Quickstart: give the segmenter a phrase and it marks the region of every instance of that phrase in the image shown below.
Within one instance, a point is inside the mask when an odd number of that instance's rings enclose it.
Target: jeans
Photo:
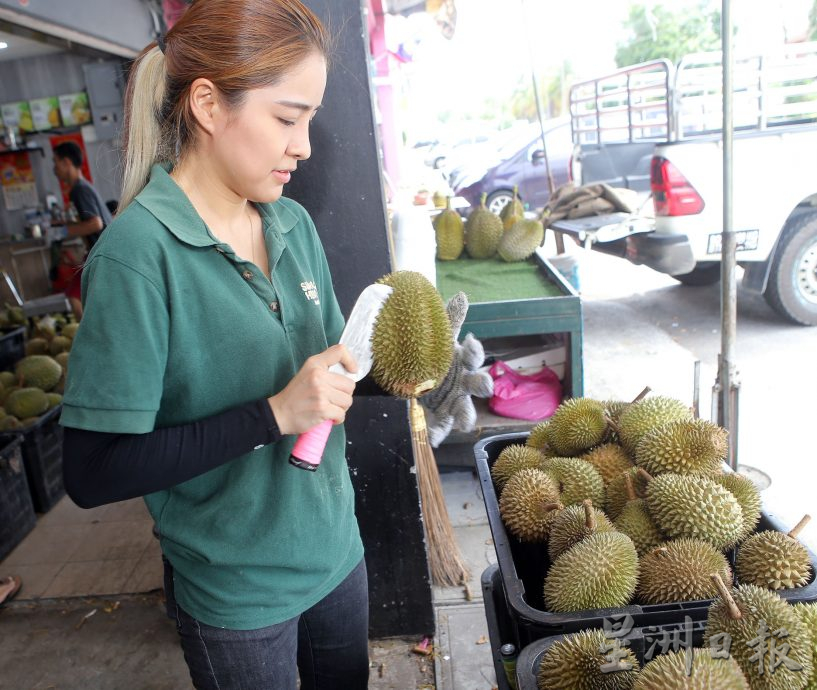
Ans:
[[[299,674],[301,690],[367,690],[369,670],[368,645],[368,592],[365,560],[361,562],[340,585],[322,600],[299,616],[271,626],[254,630],[231,630],[210,626],[200,622],[188,614],[175,602],[172,586],[172,569],[165,560],[165,585],[168,613],[176,622],[185,658],[196,690],[295,690]]]

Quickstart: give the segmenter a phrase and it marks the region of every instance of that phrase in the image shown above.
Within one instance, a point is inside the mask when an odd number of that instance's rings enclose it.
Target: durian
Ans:
[[[815,690],[817,687],[817,605],[813,601],[808,603],[798,603],[793,606],[795,612],[804,626],[810,638],[810,644],[812,659],[812,672],[807,686],[807,690]]]
[[[548,542],[548,552],[550,560],[554,562],[563,553],[587,537],[595,533],[616,531],[613,525],[602,511],[593,507],[592,501],[587,500],[581,505],[570,505],[555,516],[550,527]]]
[[[398,397],[413,398],[432,389],[441,383],[450,368],[453,357],[453,339],[450,321],[441,297],[434,286],[421,273],[410,271],[396,271],[376,281],[394,288],[376,316],[371,342],[373,358],[372,376],[381,388]]]
[[[502,489],[511,476],[522,469],[543,469],[543,463],[544,459],[540,452],[533,448],[519,444],[512,444],[505,447],[499,454],[491,467],[491,475],[498,490]]]
[[[680,475],[673,473],[666,473],[651,479],[648,483],[646,493],[646,503],[650,514],[661,532],[668,538],[679,538],[683,537],[705,540],[721,551],[734,545],[742,528],[742,511],[735,497],[726,489],[707,478],[696,475]]]
[[[774,590],[802,587],[810,582],[812,577],[812,568],[808,550],[796,537],[809,520],[809,516],[805,516],[798,525],[787,534],[774,530],[768,530],[757,533],[746,539],[739,547],[735,565],[739,583],[747,583]]]
[[[615,400],[608,400],[603,402],[605,413],[608,419],[608,430],[605,440],[614,443],[620,443],[618,433],[616,431],[619,419],[624,410],[631,404],[630,402]]]
[[[513,195],[512,200],[501,209],[499,216],[503,224],[503,229],[507,232],[518,221],[524,219],[524,207],[518,197],[518,186],[514,184],[513,191]]]
[[[25,355],[47,355],[50,351],[50,346],[49,341],[41,337],[35,337],[28,340],[25,344]]]
[[[509,532],[523,541],[532,542],[541,542],[548,538],[553,518],[559,507],[559,494],[556,484],[548,474],[536,469],[523,469],[513,475],[505,485],[500,496],[499,507],[502,520]]]
[[[561,403],[550,418],[545,431],[548,444],[557,453],[565,457],[571,457],[583,452],[599,444],[603,441],[607,428],[607,420],[605,416],[604,406],[601,402],[588,398],[572,398]]]
[[[630,690],[638,675],[639,664],[633,652],[623,645],[620,650],[626,655],[618,661],[621,669],[610,673],[605,666],[610,663],[610,656],[606,649],[612,650],[612,640],[606,638],[603,630],[593,629],[567,635],[563,638],[554,642],[543,654],[537,674],[537,683],[539,690]]]
[[[626,477],[629,476],[633,484],[636,498],[644,498],[646,494],[647,480],[636,466],[632,468],[612,479],[606,488],[606,496],[605,509],[610,519],[615,521],[621,513],[624,507],[629,500],[629,495],[626,484]]]
[[[569,612],[591,609],[621,607],[629,603],[636,588],[638,577],[638,558],[635,547],[629,537],[618,532],[599,532],[586,538],[558,557],[549,569],[544,585],[544,599],[548,612]]]
[[[629,454],[635,455],[637,445],[643,436],[658,426],[674,421],[692,419],[692,414],[689,408],[680,401],[675,399],[662,396],[655,396],[632,403],[621,412],[617,426],[617,431],[622,445]]]
[[[615,478],[633,467],[633,463],[621,446],[613,443],[605,443],[582,455],[581,458],[594,466],[602,477],[605,487]]]
[[[625,483],[629,499],[614,523],[615,528],[632,539],[638,553],[641,556],[663,541],[663,537],[657,528],[648,512],[643,499],[636,497],[632,481],[629,475],[625,474]]]
[[[501,220],[485,207],[486,194],[482,194],[480,205],[471,212],[465,225],[465,243],[468,254],[475,259],[486,259],[495,255],[499,241],[504,231]]]
[[[654,604],[711,599],[718,595],[718,591],[711,577],[712,573],[718,573],[725,582],[732,583],[732,572],[724,555],[706,542],[690,539],[677,539],[662,544],[640,558],[640,575],[637,593],[638,600],[646,604]]]
[[[673,472],[679,474],[699,474],[708,476],[720,472],[722,461],[726,454],[728,447],[726,429],[703,419],[693,419],[670,422],[647,431],[637,443],[635,459],[638,465],[645,468],[650,474],[655,475],[665,472]]]
[[[18,382],[24,387],[35,387],[45,391],[53,390],[62,375],[62,367],[52,357],[45,355],[30,355],[20,360],[15,366],[15,372],[18,378]]]
[[[550,454],[550,450],[546,438],[545,430],[548,424],[548,420],[546,420],[536,424],[531,430],[525,444],[537,449],[544,454]]]
[[[720,594],[709,608],[705,636],[712,648],[723,647],[725,634],[731,642],[728,653],[736,660],[753,690],[800,690],[804,688],[812,671],[810,637],[794,608],[774,592],[749,584],[741,585],[730,591],[718,575],[713,575]],[[773,659],[771,642],[774,637],[777,654]],[[781,664],[781,653],[788,662]],[[783,636],[782,629],[788,634]],[[778,665],[772,670],[773,663]]]
[[[660,654],[647,663],[639,674],[633,686],[633,690],[750,690],[750,687],[740,667],[734,659],[713,658],[708,648],[694,648],[687,650],[672,651]],[[687,653],[691,653],[690,666],[688,674]]]
[[[749,478],[734,472],[727,472],[710,478],[731,492],[741,506],[743,518],[743,525],[737,541],[742,541],[753,533],[759,521],[762,509],[762,500],[758,488]]]
[[[552,457],[543,459],[541,468],[557,481],[562,502],[567,506],[581,503],[588,498],[597,506],[603,506],[605,496],[603,480],[593,466],[582,460],[575,458]]]
[[[34,387],[26,387],[11,392],[4,401],[4,407],[9,415],[16,417],[21,420],[31,417],[35,417],[45,412],[49,407],[49,401],[46,394],[41,389]]]
[[[507,262],[523,261],[532,255],[538,247],[542,245],[544,238],[544,227],[541,221],[534,219],[523,219],[515,223],[510,229],[505,231],[500,240],[497,247],[497,252],[502,259]]]
[[[445,209],[438,215],[433,224],[435,231],[437,251],[436,255],[439,260],[457,260],[464,249],[464,223],[458,212],[450,208],[450,197],[446,197]]]

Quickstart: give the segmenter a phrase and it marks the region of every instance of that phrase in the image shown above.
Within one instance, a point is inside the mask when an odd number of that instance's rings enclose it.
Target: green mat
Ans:
[[[453,261],[436,261],[437,288],[445,301],[461,290],[465,292],[470,303],[488,302],[560,296],[564,295],[559,287],[550,281],[540,269],[533,258],[523,262],[508,263],[496,258],[481,260],[463,258]]]

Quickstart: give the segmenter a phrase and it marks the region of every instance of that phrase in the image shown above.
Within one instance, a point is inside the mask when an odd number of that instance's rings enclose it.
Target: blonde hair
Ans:
[[[132,67],[125,98],[125,125],[123,183],[119,209],[124,209],[147,184],[152,166],[158,162],[176,163],[194,142],[198,125],[188,103],[189,89],[195,79],[205,77],[213,81],[228,108],[240,107],[247,90],[274,85],[309,55],[318,52],[328,61],[330,52],[330,39],[319,19],[298,0],[195,0],[164,38],[164,54],[155,42],[144,49]]]

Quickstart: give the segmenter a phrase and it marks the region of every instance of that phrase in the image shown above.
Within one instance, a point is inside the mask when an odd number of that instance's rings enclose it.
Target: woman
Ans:
[[[299,163],[310,156],[308,125],[320,106],[326,81],[328,39],[318,19],[297,0],[196,0],[162,41],[144,51],[132,69],[126,101],[127,134],[121,211],[90,253],[83,277],[84,317],[73,346],[63,408],[65,482],[71,498],[84,507],[144,495],[160,536],[167,567],[166,592],[196,689],[294,689],[299,671],[302,688],[366,688],[368,674],[366,574],[340,425],[352,401],[353,383],[327,370],[334,362],[356,371],[354,359],[338,342],[343,324],[316,229],[302,207],[280,195]],[[317,473],[305,472],[287,464],[295,436],[327,418],[336,423]]]

